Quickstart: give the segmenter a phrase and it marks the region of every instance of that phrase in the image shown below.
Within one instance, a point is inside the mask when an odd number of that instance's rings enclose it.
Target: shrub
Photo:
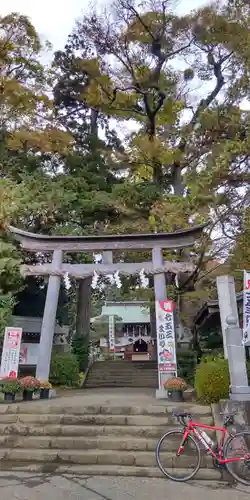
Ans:
[[[76,357],[78,362],[79,368],[81,371],[85,371],[88,365],[89,355],[89,338],[86,336],[83,336],[79,337],[73,337],[72,342],[72,352],[75,356]]]
[[[219,357],[211,360],[207,359],[202,361],[197,367],[195,377],[195,386],[197,398],[201,403],[206,404],[215,403],[224,398],[228,398],[229,393],[230,381],[228,365],[228,361]]]
[[[195,352],[192,352],[192,350],[178,349],[177,350],[177,366],[178,376],[179,376],[184,379],[187,383],[193,385],[197,360],[197,356]]]
[[[52,355],[50,370],[50,378],[49,376],[50,381],[53,385],[57,385],[68,387],[77,387],[79,384],[79,367],[77,359],[71,352],[66,352],[64,353],[56,353]]]
[[[250,361],[247,361],[246,364],[247,368],[248,380],[248,385],[250,385]]]
[[[17,394],[20,390],[20,383],[18,379],[13,377],[7,377],[0,380],[0,392],[12,394]]]

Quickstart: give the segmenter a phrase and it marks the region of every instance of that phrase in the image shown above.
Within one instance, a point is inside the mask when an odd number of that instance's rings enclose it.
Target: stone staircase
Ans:
[[[107,361],[98,361],[94,363],[90,369],[84,385],[87,388],[94,388],[103,387],[107,388],[118,387],[124,387],[151,388],[156,389],[158,386],[157,363],[156,361],[132,361],[116,360],[118,361],[109,360]]]
[[[155,449],[157,441],[167,430],[177,425],[172,416],[173,407],[170,403],[140,406],[126,406],[126,398],[123,406],[113,405],[84,404],[84,397],[85,391],[82,391],[82,405],[60,403],[59,400],[8,405],[0,405],[0,464],[1,470],[40,472],[67,473],[89,475],[133,476],[152,477],[161,477],[162,473],[157,469],[155,458]],[[188,410],[193,413],[195,419],[205,423],[212,424],[211,407],[204,407],[185,403],[185,406],[175,403],[175,408]],[[196,478],[208,480],[217,480],[221,478],[220,471],[213,469],[210,457],[204,456],[202,460],[202,467]],[[170,452],[166,457],[167,461],[173,460]],[[186,468],[188,468],[190,457],[186,457]],[[173,450],[176,451],[176,443],[173,443]]]

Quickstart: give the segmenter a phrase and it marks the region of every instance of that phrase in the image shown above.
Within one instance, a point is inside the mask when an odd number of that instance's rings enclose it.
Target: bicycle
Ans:
[[[202,457],[201,450],[201,446],[212,458],[214,467],[219,468],[226,469],[235,480],[241,484],[250,485],[250,445],[250,431],[244,431],[235,433],[231,433],[228,429],[229,426],[234,424],[234,419],[235,413],[220,414],[224,416],[223,427],[213,426],[194,422],[191,413],[174,411],[173,414],[177,419],[179,423],[183,426],[183,430],[175,429],[169,431],[162,436],[158,442],[156,448],[156,457],[157,465],[166,477],[174,481],[183,482],[190,480],[196,475],[202,464],[202,460],[207,460]],[[184,471],[178,467],[178,471],[182,474],[180,477],[172,475],[162,464],[161,453],[163,453],[163,457],[169,462],[169,452],[162,452],[162,449],[165,442],[172,447],[177,438],[178,446],[177,451],[174,456],[175,462],[184,455],[185,461]],[[219,442],[212,440],[203,429],[221,432],[221,437]],[[243,465],[249,474],[248,479],[243,475],[242,477],[232,469],[234,465],[238,466]],[[230,457],[229,454],[231,449],[236,453],[236,457]],[[195,452],[195,460],[191,458],[190,452]],[[248,442],[248,450],[245,449]],[[189,473],[185,472],[188,467]],[[191,473],[190,466],[192,467]]]

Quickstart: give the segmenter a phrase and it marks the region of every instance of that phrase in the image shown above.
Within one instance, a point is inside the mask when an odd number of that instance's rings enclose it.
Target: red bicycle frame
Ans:
[[[178,450],[177,455],[178,457],[184,449],[184,444],[188,437],[191,432],[199,439],[199,441],[203,440],[202,436],[198,429],[205,429],[210,430],[217,431],[221,432],[221,438],[218,444],[218,453],[214,452],[207,443],[207,450],[213,457],[217,459],[220,464],[224,464],[233,462],[244,461],[249,456],[245,454],[245,455],[241,457],[237,457],[233,458],[223,459],[223,448],[225,441],[226,435],[233,436],[226,427],[220,427],[197,423],[191,420],[190,419],[185,429],[183,437],[182,442]],[[243,454],[244,452],[243,448],[242,450]]]

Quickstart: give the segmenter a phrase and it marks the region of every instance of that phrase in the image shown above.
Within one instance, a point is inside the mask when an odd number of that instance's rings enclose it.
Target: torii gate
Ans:
[[[175,274],[192,272],[194,268],[191,262],[163,262],[162,249],[179,249],[192,246],[201,235],[205,224],[170,233],[159,233],[137,234],[77,236],[53,236],[30,233],[11,226],[9,228],[15,239],[19,241],[22,248],[33,253],[52,252],[52,259],[51,263],[33,266],[23,265],[21,271],[23,275],[44,276],[49,276],[46,299],[41,331],[39,352],[36,373],[37,377],[43,380],[48,380],[49,374],[52,348],[61,278],[66,275],[81,279],[91,276],[96,272],[101,275],[109,275],[117,271],[124,275],[138,274],[143,268],[147,274],[154,274],[154,288],[156,300],[166,300],[166,287],[165,272],[171,272]],[[113,250],[144,250],[152,249],[152,262],[130,263],[113,263]],[[103,264],[71,264],[63,263],[63,252],[78,252],[103,253]]]

